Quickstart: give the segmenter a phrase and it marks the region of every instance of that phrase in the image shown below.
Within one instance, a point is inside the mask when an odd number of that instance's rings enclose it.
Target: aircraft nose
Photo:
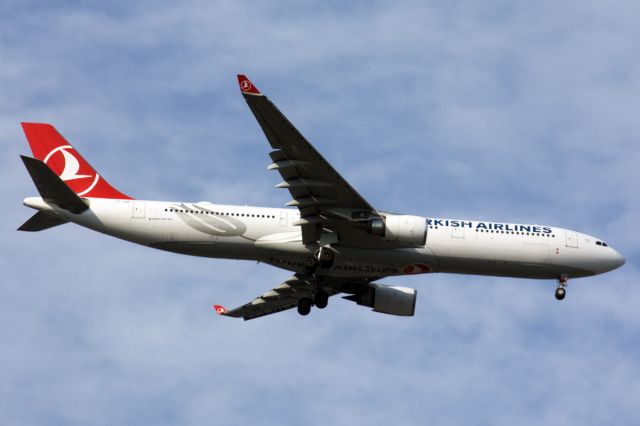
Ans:
[[[614,249],[607,246],[605,250],[597,250],[598,253],[594,259],[593,267],[593,273],[598,274],[605,273],[616,269],[624,265],[626,261],[624,257]]]
[[[618,268],[622,266],[626,263],[626,259],[619,253],[616,250],[612,249],[612,253],[610,259],[610,265],[612,270]]]

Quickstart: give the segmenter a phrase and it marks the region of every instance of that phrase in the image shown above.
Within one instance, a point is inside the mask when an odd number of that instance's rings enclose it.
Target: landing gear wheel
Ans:
[[[569,279],[569,275],[567,274],[561,274],[558,278],[558,286],[555,293],[555,298],[560,301],[564,299],[566,295],[566,291],[565,287],[566,287]]]
[[[334,252],[331,250],[324,248],[323,248],[320,253],[319,258],[319,262],[321,267],[324,268],[329,268],[333,265],[334,259]]]
[[[309,314],[310,313],[312,301],[308,298],[303,298],[299,300],[297,308],[299,314],[305,316]]]
[[[303,265],[304,271],[307,274],[312,274],[316,271],[317,267],[317,260],[313,257],[312,257],[305,258]]]
[[[317,308],[322,309],[326,308],[328,304],[328,300],[329,296],[328,293],[322,290],[318,290],[315,294],[313,299],[314,303]]]

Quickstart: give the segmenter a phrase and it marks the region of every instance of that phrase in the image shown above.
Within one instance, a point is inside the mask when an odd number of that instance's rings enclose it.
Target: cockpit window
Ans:
[[[596,245],[602,245],[602,242],[600,241],[596,241]]]

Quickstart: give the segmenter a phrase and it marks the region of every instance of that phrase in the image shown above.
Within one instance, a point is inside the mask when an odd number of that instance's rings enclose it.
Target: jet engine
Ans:
[[[370,223],[369,233],[380,236],[387,240],[409,245],[422,246],[426,243],[427,229],[427,220],[423,217],[408,215],[388,215],[383,218],[373,218]]]
[[[348,296],[342,298],[356,302],[357,304],[373,308],[373,311],[383,313],[400,316],[414,316],[415,309],[417,290],[411,288],[395,286],[390,286],[378,284],[369,284],[365,290],[350,296]]]

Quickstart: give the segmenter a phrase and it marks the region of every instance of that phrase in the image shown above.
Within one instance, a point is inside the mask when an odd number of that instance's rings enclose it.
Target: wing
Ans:
[[[271,290],[257,297],[250,302],[234,309],[228,310],[220,305],[213,305],[217,313],[221,315],[248,320],[279,312],[296,307],[301,298],[312,298],[316,288],[319,286],[331,296],[339,293],[343,291],[354,292],[361,285],[370,280],[364,280],[355,281],[351,278],[348,283],[342,279],[327,277],[308,276],[301,274],[296,274]]]
[[[306,277],[300,274],[296,274],[273,289],[259,296],[248,303],[235,309],[229,310],[219,305],[214,306],[218,314],[248,320],[275,313],[295,307],[300,299],[304,297],[312,297],[314,289],[313,277]]]
[[[308,244],[318,242],[321,228],[344,231],[345,226],[359,230],[363,228],[362,224],[369,221],[373,217],[379,217],[378,213],[322,156],[287,119],[268,98],[259,92],[246,76],[238,74],[238,79],[243,96],[274,150],[269,154],[273,162],[267,169],[278,171],[284,180],[275,187],[288,189],[293,199],[285,205],[298,207],[301,218],[294,224],[302,226],[303,243]],[[344,234],[349,235],[348,229]]]

